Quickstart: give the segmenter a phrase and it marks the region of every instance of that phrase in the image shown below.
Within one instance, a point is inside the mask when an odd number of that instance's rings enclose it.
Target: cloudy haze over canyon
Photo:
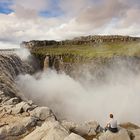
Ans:
[[[5,48],[10,46],[14,47],[22,41],[25,40],[45,39],[50,40],[52,39],[57,40],[70,39],[77,36],[95,34],[116,34],[136,36],[140,36],[140,29],[139,31],[140,23],[140,19],[138,13],[140,13],[140,1],[138,0],[88,0],[70,0],[72,1],[66,0],[0,0],[0,41],[1,47]]]
[[[140,10],[140,0],[0,0],[0,140],[93,140],[140,140],[140,111],[138,108],[140,104],[140,20],[139,16]]]

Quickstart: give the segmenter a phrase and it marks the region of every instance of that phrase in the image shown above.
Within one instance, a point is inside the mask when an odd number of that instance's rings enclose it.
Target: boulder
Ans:
[[[96,132],[99,126],[99,123],[95,121],[92,121],[85,124],[90,128],[90,129],[88,133],[89,136],[94,135],[96,135]]]
[[[1,127],[0,130],[0,140],[2,140],[6,137],[7,133],[6,127]]]
[[[25,112],[32,111],[35,107],[36,109],[36,106],[28,104],[29,103],[25,103],[23,106],[24,113]]]
[[[85,135],[91,136],[92,135],[96,135],[96,131],[99,125],[97,122],[93,121],[94,122],[90,122],[78,125],[73,129],[74,132],[82,136]]]
[[[25,125],[19,124],[13,124],[9,126],[6,126],[7,135],[10,136],[18,136],[24,134],[26,131],[25,127],[23,126]]]
[[[123,123],[119,125],[119,126],[128,130],[140,129],[140,127],[139,126],[135,124],[130,122],[125,122],[127,123]]]
[[[69,135],[69,131],[64,128],[59,122],[55,121],[47,121],[49,122],[44,122],[41,127],[38,127],[31,133],[24,138],[22,139],[25,140],[41,140],[39,139],[44,140],[62,140]]]
[[[36,118],[31,117],[27,117],[22,120],[22,121],[14,123],[8,125],[8,124],[1,127],[0,130],[0,140],[3,139],[7,138],[8,140],[14,138],[16,139],[17,138],[22,135],[31,130],[36,126],[37,120]]]
[[[114,133],[113,133],[109,131],[107,131],[101,134],[101,136],[99,136],[99,140],[130,140],[130,138],[127,131],[124,129],[122,128],[118,131],[120,132]]]
[[[63,120],[61,123],[62,127],[63,126],[68,130],[72,131],[76,128],[77,124],[73,122],[68,122],[70,121]]]
[[[12,110],[13,105],[3,105],[0,110],[1,112],[3,110],[4,115],[5,114],[9,113],[10,114]]]
[[[69,134],[67,130],[60,126],[56,126],[56,127],[50,129],[47,134],[42,140],[65,140],[63,139],[69,135]]]
[[[140,140],[140,129],[134,129],[136,130],[131,130],[132,135],[133,133],[134,139],[135,140]]]
[[[74,133],[72,133],[63,140],[86,140],[84,138]]]
[[[26,102],[23,101],[15,105],[12,109],[12,114],[18,114],[23,112],[27,112],[32,110],[36,107],[30,105]]]
[[[32,100],[28,100],[27,102],[29,105],[33,105],[37,107],[37,105],[33,104],[33,101]]]
[[[25,102],[21,102],[17,104],[15,104],[17,105],[12,108],[12,114],[18,114],[24,112],[23,107],[26,103]]]
[[[15,105],[19,103],[20,101],[20,99],[16,97],[15,97],[13,98],[12,98],[4,103],[6,105]]]
[[[0,139],[2,140],[3,138],[3,140],[7,138],[8,137],[13,136],[11,137],[18,136],[19,136],[25,133],[26,131],[25,127],[23,125],[19,124],[11,124],[13,125],[8,125],[0,128]]]
[[[35,125],[36,127],[37,122],[37,118],[31,117],[27,117],[25,118],[24,118],[22,122],[21,122],[24,126],[26,129],[30,129],[34,127]]]
[[[55,120],[55,117],[52,111],[47,107],[38,107],[36,108],[32,111],[30,113],[31,116],[38,118],[38,119],[43,121],[46,120]]]

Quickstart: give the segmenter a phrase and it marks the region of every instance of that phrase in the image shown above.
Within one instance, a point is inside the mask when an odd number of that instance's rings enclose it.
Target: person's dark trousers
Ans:
[[[117,133],[118,132],[118,128],[116,128],[106,127],[105,130],[106,132],[108,130],[112,132],[113,133]]]

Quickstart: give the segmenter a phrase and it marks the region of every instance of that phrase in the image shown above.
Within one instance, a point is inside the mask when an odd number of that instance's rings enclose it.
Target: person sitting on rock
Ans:
[[[106,127],[105,130],[106,132],[108,130],[114,133],[118,132],[117,121],[116,119],[115,121],[113,114],[108,115],[110,116],[110,118],[109,122],[108,122]]]

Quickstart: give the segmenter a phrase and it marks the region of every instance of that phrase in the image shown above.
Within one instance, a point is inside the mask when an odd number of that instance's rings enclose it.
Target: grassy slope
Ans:
[[[47,55],[45,54],[56,55],[69,54],[78,55],[90,58],[97,57],[103,57],[103,58],[107,57],[111,57],[115,55],[120,56],[140,56],[140,42],[129,42],[125,43],[123,42],[119,43],[120,42],[116,43],[109,43],[99,44],[94,46],[86,45],[76,45],[58,46],[54,46],[38,48],[36,48],[31,52],[37,55]]]

